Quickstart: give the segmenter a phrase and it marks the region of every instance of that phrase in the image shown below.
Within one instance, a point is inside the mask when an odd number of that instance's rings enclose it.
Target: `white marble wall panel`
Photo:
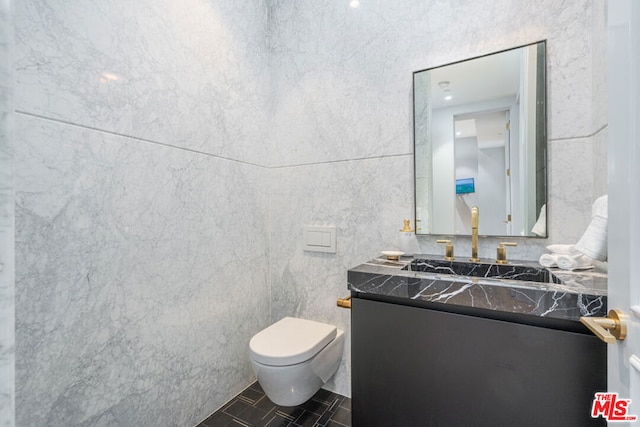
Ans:
[[[593,96],[592,100],[593,106],[593,169],[594,173],[593,182],[593,200],[608,193],[607,187],[608,181],[607,177],[608,139],[608,101],[607,68],[606,64],[608,36],[607,29],[607,1],[593,0],[592,54],[593,58]]]
[[[17,344],[16,373],[17,424],[23,426],[116,426],[195,425],[254,380],[246,351],[250,337],[267,325],[269,312],[267,206],[267,172],[264,168],[18,114],[16,154],[16,235],[17,267],[16,324]]]
[[[551,139],[588,136],[592,133],[592,111],[591,0],[564,2],[549,0],[538,2],[504,0],[498,1],[452,2],[403,0],[391,2],[380,0],[362,2],[360,8],[350,8],[347,1],[276,1],[272,13],[272,67],[274,116],[272,131],[272,165],[289,165],[386,155],[411,153],[413,140],[411,91],[412,72],[544,39],[548,40],[549,130]]]
[[[594,175],[593,168],[593,137],[579,139],[556,141],[550,141],[549,148],[549,164],[548,189],[549,197],[548,201],[549,215],[548,223],[549,229],[549,243],[576,243],[585,231],[591,219],[593,184]]]
[[[397,176],[395,171],[412,168],[413,159],[411,155],[358,161],[341,162],[275,169],[272,173],[271,189],[272,199],[272,264],[271,268],[272,298],[272,322],[286,316],[295,316],[334,324],[346,332],[345,350],[339,370],[325,388],[350,396],[350,311],[336,306],[336,300],[349,294],[347,287],[347,269],[379,255],[381,250],[397,248],[399,231],[402,227],[402,219],[413,211],[413,199],[411,194],[412,178],[408,175]],[[303,225],[333,225],[337,227],[337,253],[331,254],[302,251],[302,229]]]
[[[268,69],[266,36],[268,17],[266,1],[241,2],[233,0],[144,0],[140,1],[114,0],[101,1],[25,0],[16,3],[16,25],[17,110],[45,117],[263,165],[267,154],[265,139],[267,123]]]
[[[14,420],[15,407],[14,402],[15,390],[14,381],[15,338],[14,321],[14,210],[12,164],[13,118],[13,39],[12,0],[0,0],[0,427],[11,427],[15,425]]]
[[[593,94],[592,98],[593,110],[593,132],[597,132],[602,128],[607,125],[608,108],[607,77],[607,45],[608,41],[607,26],[607,6],[608,0],[592,0],[593,4],[592,20],[592,30],[591,34],[592,42],[592,52]]]
[[[593,200],[608,193],[608,127],[604,127],[603,129],[595,134],[593,138]]]

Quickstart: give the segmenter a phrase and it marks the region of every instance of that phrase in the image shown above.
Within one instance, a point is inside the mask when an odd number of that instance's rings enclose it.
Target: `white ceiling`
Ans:
[[[520,57],[521,49],[515,49],[445,66],[429,70],[431,77],[431,91],[432,109],[436,109],[458,105],[484,101],[492,99],[516,95],[519,89]],[[443,90],[438,83],[443,81],[449,81],[448,87],[453,97],[449,102],[444,100]]]
[[[477,138],[478,149],[483,149],[501,147],[505,145],[506,141],[506,135],[507,111],[497,111],[495,112],[474,114],[473,116],[465,115],[463,119],[459,119],[455,121],[455,127],[456,139],[460,138],[475,137]]]

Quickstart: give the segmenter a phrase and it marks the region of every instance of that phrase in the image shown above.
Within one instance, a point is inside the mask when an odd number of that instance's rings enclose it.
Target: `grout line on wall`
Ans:
[[[580,139],[584,139],[593,137],[604,130],[608,127],[608,124],[605,124],[592,133],[584,136],[567,137],[563,138],[551,138],[550,137],[549,142],[554,141],[563,141]]]
[[[302,163],[290,165],[278,166],[268,166],[250,162],[234,159],[227,157],[213,154],[202,151],[174,145],[130,135],[75,123],[64,120],[49,117],[20,110],[15,110],[16,114],[27,116],[55,123],[69,126],[81,129],[88,130],[110,135],[162,146],[215,158],[262,168],[275,170],[280,169],[302,167],[327,164],[380,159],[409,156],[413,156],[413,153],[404,153],[345,159],[330,160],[317,162]],[[569,139],[577,139],[575,138],[566,138]]]
[[[365,157],[346,159],[330,160],[317,162],[303,163],[291,165],[277,166],[271,166],[270,169],[280,169],[302,167],[319,165],[337,163],[343,163],[356,161],[373,160],[379,159],[400,157],[409,156],[413,156],[413,152],[409,153],[405,153],[385,155]]]
[[[594,136],[606,129],[608,127],[608,123],[606,123],[603,125],[598,129],[594,132],[593,132],[591,136]]]
[[[67,121],[44,116],[19,110],[15,110],[15,113],[18,114],[56,123],[101,133],[119,137],[125,138],[176,149],[202,155],[219,159],[268,169],[270,167],[254,163],[230,158],[201,151],[169,144],[134,136],[124,134],[94,127],[82,125]]]

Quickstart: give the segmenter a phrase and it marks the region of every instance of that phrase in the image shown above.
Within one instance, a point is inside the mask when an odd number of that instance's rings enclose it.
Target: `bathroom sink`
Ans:
[[[453,261],[439,260],[416,258],[408,265],[402,269],[406,270],[460,276],[489,278],[546,283],[553,283],[560,284],[563,282],[547,269],[530,266],[511,264],[505,264],[477,263],[462,261]]]

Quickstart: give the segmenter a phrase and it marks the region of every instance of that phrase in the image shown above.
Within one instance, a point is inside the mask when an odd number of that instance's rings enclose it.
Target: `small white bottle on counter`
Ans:
[[[412,256],[414,252],[414,242],[415,238],[414,235],[414,231],[411,227],[410,223],[410,219],[404,219],[404,229],[400,230],[399,243],[399,247],[400,251],[404,252],[404,256]]]

